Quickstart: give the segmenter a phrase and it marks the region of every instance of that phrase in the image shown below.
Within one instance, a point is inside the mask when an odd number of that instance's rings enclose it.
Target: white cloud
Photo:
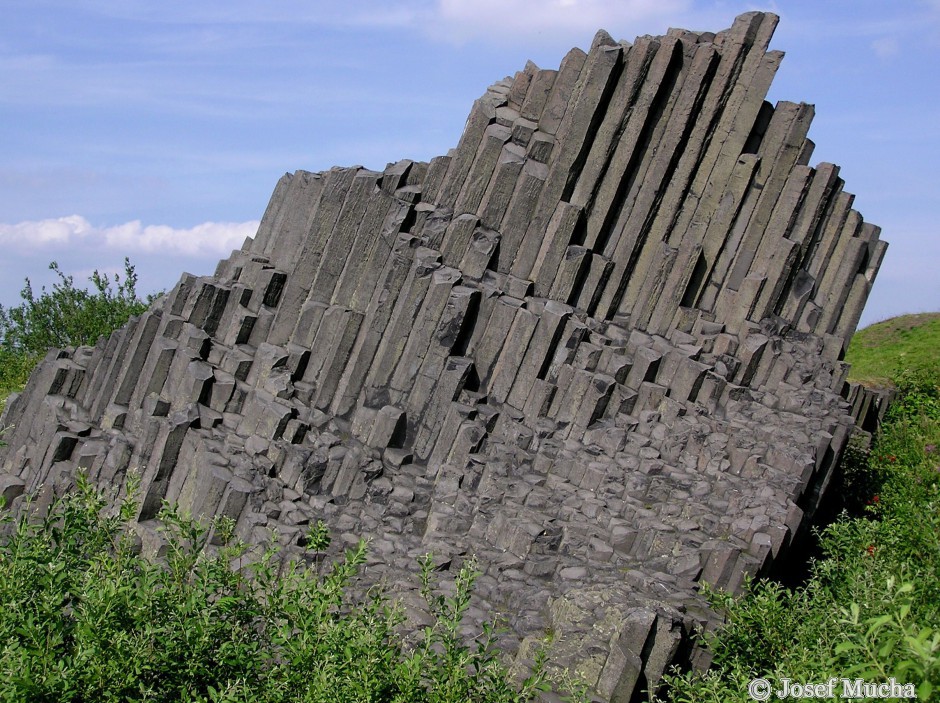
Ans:
[[[357,3],[317,2],[296,3],[279,0],[263,3],[246,0],[230,0],[225,3],[196,3],[173,0],[158,4],[138,1],[86,0],[83,4],[94,13],[112,19],[167,27],[190,26],[224,26],[261,27],[288,24],[292,26],[347,27],[429,30],[440,38],[454,38],[436,34],[441,28],[468,37],[487,38],[518,30],[529,32],[580,29],[597,29],[604,25],[636,22],[652,18],[670,18],[694,8],[694,0],[531,0],[366,0]],[[75,1],[54,0],[65,6],[74,6]],[[203,46],[189,48],[199,52],[207,48]]]
[[[498,36],[512,38],[522,34],[530,35],[534,33],[561,34],[592,32],[604,26],[613,32],[629,32],[639,25],[648,26],[651,20],[669,23],[689,12],[692,4],[689,0],[622,0],[614,4],[607,0],[438,0],[434,19],[456,39],[482,38]]]
[[[0,241],[5,246],[9,246],[20,250],[36,248],[46,248],[50,245],[60,246],[69,244],[73,240],[82,238],[89,234],[91,227],[87,220],[76,215],[66,217],[32,222],[24,222],[14,225],[0,225]]]
[[[899,44],[897,38],[892,36],[887,36],[872,41],[871,45],[877,56],[882,59],[887,59],[897,54],[899,50]]]
[[[256,234],[259,221],[252,221],[240,223],[208,222],[189,228],[175,228],[163,225],[143,225],[139,220],[111,227],[96,227],[82,216],[72,215],[61,218],[21,222],[17,224],[0,224],[0,246],[23,252],[50,251],[69,247],[107,250],[125,254],[139,253],[173,255],[195,258],[227,256],[232,250],[240,248],[246,237]]]

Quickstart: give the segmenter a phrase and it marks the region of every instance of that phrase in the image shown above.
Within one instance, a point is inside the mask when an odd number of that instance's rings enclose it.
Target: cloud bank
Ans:
[[[20,253],[59,252],[64,248],[79,247],[87,249],[104,250],[131,255],[138,253],[182,256],[190,258],[225,257],[234,249],[240,248],[246,238],[256,233],[259,221],[251,221],[239,223],[207,222],[188,228],[176,228],[164,225],[144,225],[138,220],[111,227],[96,227],[79,214],[65,217],[0,225],[0,246]]]
[[[621,0],[613,4],[608,0],[437,0],[427,19],[427,25],[434,28],[433,35],[463,42],[472,39],[518,41],[523,38],[569,37],[573,35],[593,34],[598,28],[605,27],[614,32],[620,31],[628,33],[633,30],[688,19],[694,6],[689,0]]]

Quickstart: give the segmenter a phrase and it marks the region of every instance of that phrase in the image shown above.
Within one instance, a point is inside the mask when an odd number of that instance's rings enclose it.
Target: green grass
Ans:
[[[846,355],[846,361],[851,364],[849,380],[875,387],[884,387],[892,385],[892,380],[902,369],[921,368],[940,358],[940,312],[899,316],[877,323],[858,331],[853,338]]]

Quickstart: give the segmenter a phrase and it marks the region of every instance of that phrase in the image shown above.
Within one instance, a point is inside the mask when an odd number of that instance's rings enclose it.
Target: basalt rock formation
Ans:
[[[277,537],[289,555],[302,553],[306,525],[321,518],[330,526],[337,548],[362,536],[373,538],[366,579],[385,581],[411,607],[416,589],[414,557],[429,551],[452,569],[473,552],[482,570],[470,618],[508,617],[508,646],[524,661],[534,641],[551,629],[556,661],[577,667],[605,700],[628,701],[678,659],[699,656],[688,646],[690,630],[714,618],[696,593],[701,580],[734,590],[748,574],[768,573],[814,514],[853,428],[871,429],[881,411],[877,397],[846,383],[842,358],[886,248],[876,227],[863,221],[832,164],[809,167],[811,105],[764,101],[782,53],[767,50],[777,17],[749,12],[718,34],[674,30],[625,44],[599,31],[588,53],[572,49],[556,72],[533,65],[493,85],[474,105],[457,148],[427,163],[400,160],[380,172],[357,167],[285,175],[277,185],[257,233],[208,277],[185,275],[171,292],[96,347],[50,353],[2,419],[11,426],[0,461],[0,487],[15,505],[37,490],[42,504],[84,470],[97,484],[121,486],[130,468],[143,474],[139,529],[145,548],[160,549],[154,520],[164,499],[200,516],[228,515],[250,543]]]

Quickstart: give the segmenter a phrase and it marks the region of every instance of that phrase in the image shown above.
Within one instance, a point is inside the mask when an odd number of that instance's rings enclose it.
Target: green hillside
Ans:
[[[899,316],[877,323],[858,331],[853,338],[846,355],[846,361],[852,364],[849,379],[871,386],[882,386],[891,385],[891,381],[901,369],[921,368],[940,361],[940,312]]]

